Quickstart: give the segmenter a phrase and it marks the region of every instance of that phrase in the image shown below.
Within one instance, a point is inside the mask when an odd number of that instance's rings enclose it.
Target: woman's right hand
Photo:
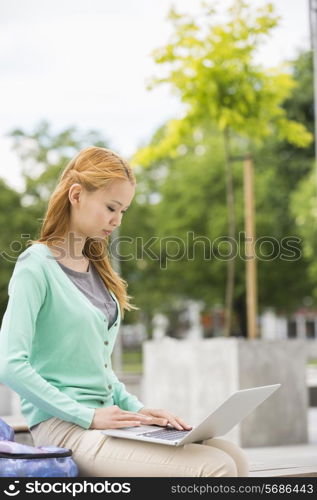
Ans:
[[[91,424],[90,429],[115,429],[125,427],[138,426],[142,424],[147,424],[151,419],[151,418],[136,412],[129,411],[123,410],[116,405],[108,407],[95,409],[94,417]]]

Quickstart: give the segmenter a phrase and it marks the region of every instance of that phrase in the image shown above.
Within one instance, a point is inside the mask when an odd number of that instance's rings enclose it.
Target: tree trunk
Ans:
[[[226,196],[228,216],[228,228],[229,246],[231,241],[235,240],[236,226],[235,216],[234,197],[232,162],[230,154],[230,141],[229,130],[227,127],[224,132],[225,167],[226,173]],[[235,256],[230,256],[227,261],[227,272],[225,296],[225,308],[224,331],[224,336],[231,336],[233,300],[235,276]],[[234,246],[232,248],[234,252]]]

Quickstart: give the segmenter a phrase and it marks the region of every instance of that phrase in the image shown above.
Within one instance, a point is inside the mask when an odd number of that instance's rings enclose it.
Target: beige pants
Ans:
[[[86,477],[232,477],[249,475],[249,466],[247,457],[244,451],[234,443],[223,439],[209,439],[200,444],[187,444],[177,447],[110,437],[103,434],[98,430],[86,429],[75,424],[53,417],[37,425],[31,432],[35,446],[53,445],[60,447],[70,448],[74,452],[72,456],[79,469],[79,476]]]

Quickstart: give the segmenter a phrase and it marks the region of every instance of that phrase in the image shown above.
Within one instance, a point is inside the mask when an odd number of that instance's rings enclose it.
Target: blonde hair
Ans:
[[[69,230],[70,216],[70,203],[68,195],[69,189],[73,183],[79,183],[87,192],[92,192],[110,185],[114,180],[128,180],[135,186],[136,181],[133,171],[127,162],[109,149],[91,146],[80,151],[68,164],[61,174],[57,185],[49,200],[44,220],[41,227],[39,240],[29,240],[28,245],[36,243],[42,243],[48,246],[53,245],[55,241],[62,239]],[[131,296],[127,295],[127,284],[112,267],[107,253],[108,247],[108,236],[103,240],[93,240],[87,236],[84,247],[83,253],[93,264],[99,273],[106,287],[115,294],[120,305],[121,318],[124,318],[124,310],[138,310],[139,308],[130,303]]]

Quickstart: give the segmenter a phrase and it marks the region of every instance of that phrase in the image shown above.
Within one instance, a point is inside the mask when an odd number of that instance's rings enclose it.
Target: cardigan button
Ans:
[[[104,344],[107,345],[110,343],[108,341],[104,341]]]
[[[105,365],[104,365],[106,369],[108,365],[106,363]]]
[[[108,385],[108,389],[111,390],[112,389],[112,385]]]

